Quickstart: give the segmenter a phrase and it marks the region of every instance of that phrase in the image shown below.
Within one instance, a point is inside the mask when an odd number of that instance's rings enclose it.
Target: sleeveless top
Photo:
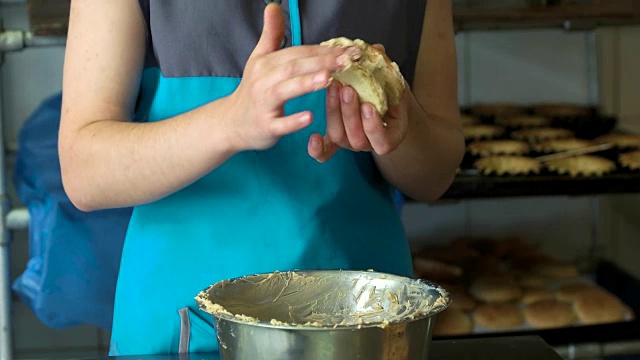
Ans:
[[[320,164],[307,154],[307,143],[311,133],[325,133],[325,91],[318,91],[287,102],[284,112],[313,111],[314,123],[305,130],[283,137],[272,149],[238,153],[216,169],[191,185],[156,202],[134,208],[125,242],[116,293],[114,321],[110,351],[111,355],[133,355],[217,351],[217,343],[211,316],[197,309],[194,298],[199,291],[218,281],[252,274],[292,270],[339,269],[373,270],[408,276],[412,275],[410,250],[399,215],[395,208],[392,187],[381,176],[370,153],[341,150],[327,163]],[[264,6],[270,0],[139,0],[147,25],[147,51],[135,121],[162,121],[233,93],[240,82],[245,64],[261,34]],[[285,47],[312,44],[340,36],[383,44],[391,58],[398,63],[409,83],[413,75],[425,7],[424,0],[282,0],[281,5],[286,21]]]

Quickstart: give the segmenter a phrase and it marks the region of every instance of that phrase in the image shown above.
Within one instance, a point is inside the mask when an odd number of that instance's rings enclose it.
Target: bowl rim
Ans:
[[[368,270],[365,271],[355,270],[291,270],[289,271],[278,271],[246,275],[228,279],[221,280],[207,287],[200,292],[196,298],[197,305],[200,310],[212,316],[216,322],[222,320],[245,325],[283,330],[312,331],[348,331],[375,328],[385,328],[395,325],[413,323],[428,318],[433,317],[445,310],[450,306],[452,300],[450,292],[443,287],[431,281],[383,272]],[[254,322],[250,322],[231,314],[224,313],[216,315],[208,312],[198,298],[204,293],[207,294],[212,289],[222,283],[234,282],[243,279],[256,276],[267,276],[275,274],[302,274],[325,273],[327,272],[337,272],[349,274],[369,274],[411,281],[421,283],[435,289],[440,292],[443,300],[443,306],[435,308],[427,312],[417,315],[409,320],[402,320],[390,321],[385,323],[381,322],[365,323],[358,325],[327,325],[283,324],[272,324],[271,319],[267,320],[259,320]]]

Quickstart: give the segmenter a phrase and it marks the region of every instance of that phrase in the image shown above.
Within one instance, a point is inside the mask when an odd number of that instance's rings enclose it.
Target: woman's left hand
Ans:
[[[344,86],[334,81],[327,90],[326,102],[327,122],[326,134],[323,138],[320,134],[313,134],[310,138],[308,146],[308,154],[320,162],[326,162],[341,148],[357,151],[371,151],[379,155],[386,155],[395,150],[402,142],[406,135],[408,126],[407,105],[407,89],[399,104],[389,109],[382,119],[372,105],[368,103],[361,104],[354,89],[348,86]]]
[[[310,138],[308,145],[308,154],[320,162],[326,162],[341,148],[357,151],[371,151],[379,155],[386,155],[395,150],[402,142],[406,136],[408,125],[408,106],[407,95],[408,91],[408,85],[399,104],[390,108],[382,119],[371,103],[361,104],[354,89],[334,81],[327,89],[326,103],[327,127],[324,138],[319,134],[313,134]],[[384,48],[380,43],[372,45],[384,52]]]

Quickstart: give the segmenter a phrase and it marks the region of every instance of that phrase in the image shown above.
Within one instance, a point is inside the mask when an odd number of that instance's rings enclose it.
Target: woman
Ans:
[[[83,211],[135,205],[124,247],[116,298],[111,354],[118,355],[213,351],[217,348],[211,318],[196,309],[193,297],[202,289],[219,280],[251,274],[296,269],[369,269],[411,276],[410,251],[393,200],[392,187],[419,200],[433,201],[449,187],[463,152],[463,141],[458,120],[455,59],[450,0],[430,0],[428,5],[416,0],[287,0],[273,4],[264,0],[173,1],[169,0],[73,1],[72,5],[65,66],[63,112],[59,143],[64,186],[72,202]],[[328,83],[331,72],[341,68],[350,50],[312,45],[341,35],[383,45],[409,81],[415,76],[412,92],[408,87],[402,102],[381,119],[369,104],[359,104],[353,88]],[[429,48],[416,55],[420,37]]]

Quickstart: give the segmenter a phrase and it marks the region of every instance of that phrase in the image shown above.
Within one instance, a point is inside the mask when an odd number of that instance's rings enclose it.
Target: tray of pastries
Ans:
[[[534,104],[525,106],[509,104],[476,104],[462,110],[461,115],[466,146],[466,152],[454,182],[443,198],[492,197],[498,196],[580,194],[626,192],[640,192],[640,134],[625,133],[616,128],[617,118],[601,115],[595,108],[571,104]]]
[[[521,239],[464,238],[454,240],[446,245],[422,249],[414,254],[414,268],[416,276],[439,284],[452,293],[452,305],[438,317],[433,337],[442,337],[537,331],[556,329],[572,329],[589,326],[631,322],[636,320],[634,310],[615,294],[599,285],[590,273],[582,271],[578,265],[570,262],[563,262],[553,258],[536,247]]]

